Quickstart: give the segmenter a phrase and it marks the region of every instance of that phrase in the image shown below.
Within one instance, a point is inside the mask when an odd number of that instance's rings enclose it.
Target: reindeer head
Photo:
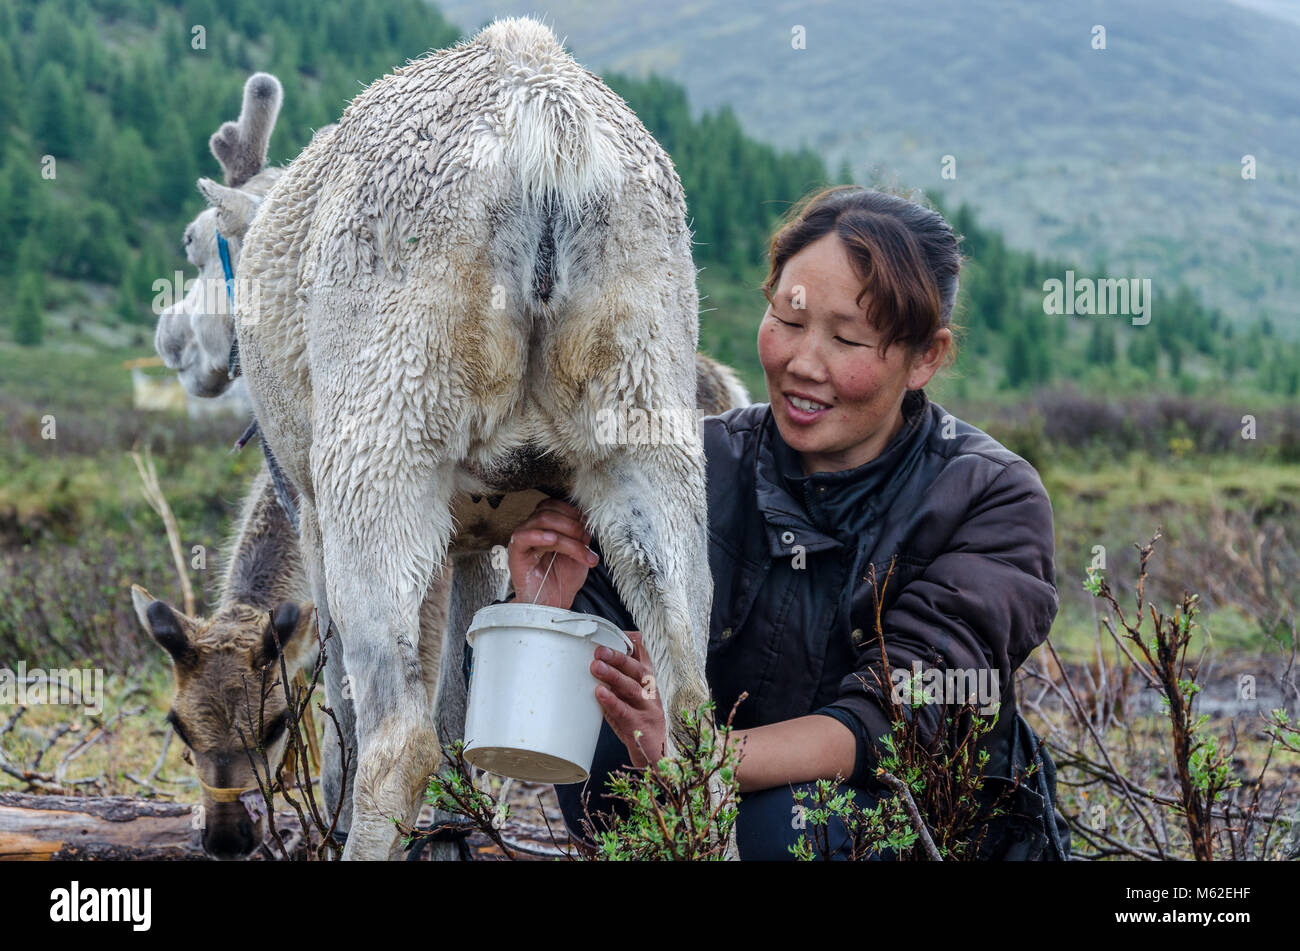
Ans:
[[[142,625],[172,658],[176,692],[167,718],[187,748],[187,758],[194,766],[202,788],[203,823],[201,839],[205,853],[216,859],[243,859],[257,849],[265,834],[265,817],[245,806],[250,797],[260,803],[257,775],[266,781],[257,747],[262,746],[271,771],[276,768],[284,752],[290,714],[279,663],[281,648],[290,677],[311,657],[312,605],[284,602],[271,614],[240,603],[222,609],[209,620],[188,617],[135,584],[132,588],[133,606]],[[259,766],[256,774],[248,751]]]
[[[167,367],[177,370],[184,389],[199,397],[217,396],[229,386],[228,363],[234,336],[233,313],[227,297],[225,273],[218,249],[218,233],[227,240],[232,275],[237,266],[239,247],[260,202],[282,170],[264,169],[268,145],[282,101],[282,87],[276,78],[266,73],[255,73],[245,84],[242,110],[237,122],[225,122],[209,141],[211,151],[223,167],[225,187],[205,178],[198,181],[199,190],[211,204],[186,227],[184,241],[186,257],[199,270],[198,280],[190,283],[186,295],[159,315],[154,346]]]

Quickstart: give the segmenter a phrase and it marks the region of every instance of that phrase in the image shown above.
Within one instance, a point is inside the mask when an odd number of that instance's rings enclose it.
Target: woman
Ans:
[[[986,714],[1001,702],[1000,729],[988,739],[993,776],[1033,760],[1032,733],[1014,713],[1013,672],[1046,636],[1057,611],[1051,505],[1034,468],[997,442],[929,401],[923,388],[955,351],[950,325],[961,263],[956,237],[942,216],[907,199],[855,186],[838,186],[810,196],[793,210],[772,239],[758,349],[770,402],[733,410],[701,423],[707,464],[710,559],[714,588],[706,675],[721,719],[745,690],[734,721],[741,750],[737,838],[741,859],[786,859],[800,832],[792,789],[839,776],[866,807],[882,792],[873,782],[879,739],[890,733],[886,701],[869,684],[891,684],[876,645],[870,565],[882,581],[892,561],[894,573],[884,591],[882,625],[889,668],[912,672],[914,662],[984,688],[980,696],[965,695]],[[578,508],[550,498],[515,532],[508,554],[515,598],[604,616],[626,628],[636,627],[602,565]],[[664,749],[664,713],[656,691],[642,689],[654,672],[635,632],[637,648],[628,658],[599,647],[591,668],[605,721],[590,781],[556,788],[571,834],[580,834],[583,785],[589,786],[591,815],[617,808],[603,796],[608,771],[659,757]],[[1019,794],[1031,816],[985,840],[981,855],[1028,857],[1063,852],[1052,810],[1054,775],[1048,766],[1037,790]],[[927,737],[940,725],[943,707],[926,703],[918,714]],[[846,846],[843,826],[835,825],[837,856]]]

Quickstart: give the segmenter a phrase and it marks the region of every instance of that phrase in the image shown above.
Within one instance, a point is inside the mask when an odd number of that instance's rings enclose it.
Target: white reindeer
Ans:
[[[703,674],[711,591],[706,553],[702,454],[697,438],[670,445],[617,445],[600,438],[602,413],[633,408],[672,412],[697,405],[697,300],[681,184],[667,156],[619,98],[566,54],[547,28],[529,18],[497,21],[468,42],[413,62],[371,85],[263,194],[250,199],[236,170],[261,169],[270,127],[259,127],[255,76],[239,122],[222,127],[236,154],[222,156],[228,187],[202,183],[224,235],[243,238],[235,285],[239,348],[265,441],[299,492],[302,553],[323,631],[332,618],[345,650],[327,669],[328,702],[354,712],[360,763],[340,827],[351,828],[345,858],[387,858],[398,840],[389,816],[413,822],[426,779],[437,765],[439,737],[458,737],[465,699],[459,671],[464,631],[476,609],[501,594],[506,576],[492,566],[490,552],[545,494],[567,495],[587,512],[617,587],[644,634],[668,710],[692,709],[708,697]],[[449,649],[441,651],[433,604],[449,554],[454,562]],[[215,332],[187,386],[225,378],[221,335]],[[710,387],[732,406],[749,400],[730,372],[718,367]],[[325,798],[332,803],[343,776],[327,744]],[[443,670],[433,718],[429,706],[429,667]]]
[[[282,85],[271,75],[259,72],[247,80],[239,122],[226,122],[210,139],[210,148],[226,170],[227,188],[210,194],[208,189],[221,187],[204,178],[199,180],[199,189],[211,201],[215,194],[222,198],[222,207],[205,208],[185,230],[183,244],[188,261],[198,269],[198,279],[192,282],[178,300],[159,314],[154,346],[168,368],[175,369],[185,389],[196,396],[213,397],[225,391],[230,382],[227,376],[234,326],[219,245],[220,236],[225,238],[231,255],[237,255],[240,241],[257,203],[284,171],[280,168],[265,168],[266,149],[282,102]]]

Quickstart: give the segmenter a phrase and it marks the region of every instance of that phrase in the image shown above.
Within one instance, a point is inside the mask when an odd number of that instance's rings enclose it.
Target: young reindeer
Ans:
[[[219,606],[209,619],[191,618],[153,596],[139,584],[131,587],[132,604],[142,625],[172,658],[176,692],[167,718],[188,749],[201,786],[204,817],[201,839],[206,854],[217,859],[244,859],[258,847],[265,833],[265,818],[253,819],[239,795],[259,789],[246,750],[263,742],[270,765],[278,764],[283,753],[289,713],[280,681],[278,638],[290,676],[315,657],[316,643],[296,539],[262,469],[245,501],[235,535],[228,548]]]
[[[703,460],[697,434],[667,445],[611,441],[600,434],[604,414],[631,409],[676,412],[701,400],[696,281],[680,182],[667,156],[620,99],[567,55],[548,29],[531,19],[497,21],[468,42],[414,62],[375,83],[354,100],[335,129],[316,138],[255,206],[237,264],[236,309],[241,358],[264,438],[297,491],[304,566],[322,632],[333,619],[343,650],[328,652],[327,699],[337,711],[351,693],[359,761],[356,776],[341,777],[334,743],[326,743],[325,798],[331,804],[342,782],[348,858],[387,858],[399,847],[391,817],[411,823],[439,755],[439,740],[459,737],[464,698],[459,676],[442,676],[433,716],[427,686],[431,666],[458,675],[465,629],[476,610],[501,594],[507,577],[492,565],[491,552],[545,495],[568,496],[587,512],[616,584],[641,628],[669,710],[693,708],[708,697],[703,664],[711,593],[705,536]],[[227,185],[203,188],[221,216],[236,218],[243,202],[228,171]],[[728,371],[706,374],[724,409],[749,400]],[[453,564],[448,649],[433,609],[449,563]]]
[[[287,650],[285,660],[290,676],[315,660],[316,636],[303,636],[311,606],[294,530],[264,464],[243,499],[238,526],[224,554],[228,565],[217,610],[209,619],[191,618],[135,585],[132,600],[142,625],[172,657],[176,692],[168,718],[186,745],[200,781],[205,818],[202,841],[206,853],[215,859],[243,859],[255,851],[265,836],[265,817],[250,815],[238,797],[258,789],[240,733],[254,744],[259,732],[248,714],[248,699],[262,683],[261,668],[274,663],[267,683],[279,680],[278,660],[270,625],[274,626]],[[273,75],[257,72],[246,81],[239,121],[224,123],[210,139],[210,149],[225,171],[225,187],[202,177],[197,186],[210,204],[192,220],[183,233],[186,256],[199,272],[184,298],[158,315],[155,349],[191,394],[204,397],[220,395],[231,382],[229,362],[235,337],[218,237],[225,237],[231,273],[237,267],[242,239],[261,199],[285,169],[265,166],[266,151],[282,101],[282,86]],[[269,691],[259,714],[267,729],[262,737],[269,763],[277,764],[283,754],[287,711],[282,688]],[[434,580],[425,610],[430,627],[445,626],[451,575],[445,571]],[[425,643],[428,699],[433,700],[439,666],[436,641]],[[337,704],[349,749],[356,755],[351,703]],[[340,771],[341,751],[335,741],[328,749],[335,774]],[[342,778],[326,782],[334,808]],[[433,854],[453,858],[456,852],[441,845]],[[328,136],[335,126],[317,129],[316,137]]]

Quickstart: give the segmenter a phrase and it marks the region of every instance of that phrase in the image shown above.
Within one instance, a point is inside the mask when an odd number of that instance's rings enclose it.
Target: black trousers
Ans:
[[[820,859],[813,828],[803,818],[805,809],[812,809],[814,783],[772,788],[743,795],[740,799],[735,830],[736,843],[742,861],[792,861],[794,857],[789,850],[803,834]],[[628,752],[608,724],[602,721],[601,731],[589,779],[583,783],[557,784],[554,788],[570,835],[589,843],[583,829],[583,798],[587,796],[586,809],[597,828],[601,828],[600,812],[626,818],[629,808],[626,804],[605,794],[610,773],[625,766]],[[839,818],[833,817],[827,822],[832,860],[848,861],[851,846],[847,829]],[[841,783],[839,792],[853,790],[855,803],[865,810],[875,806],[875,793]],[[794,798],[794,789],[805,789],[810,794],[801,802]]]

